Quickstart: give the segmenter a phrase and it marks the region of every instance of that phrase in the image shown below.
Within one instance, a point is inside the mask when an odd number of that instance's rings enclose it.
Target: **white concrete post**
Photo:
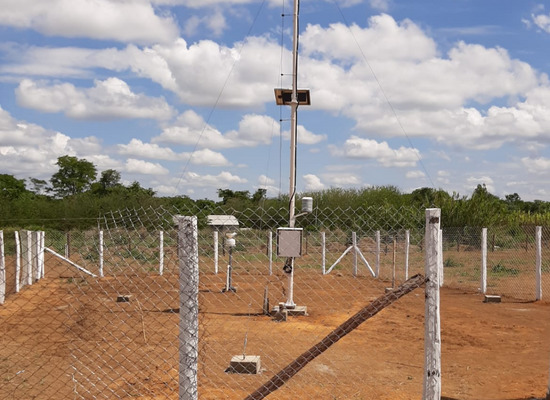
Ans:
[[[438,254],[439,260],[438,258],[439,270],[439,281],[440,287],[442,287],[444,283],[444,277],[443,256],[443,232],[441,228],[439,231],[438,243],[439,247]]]
[[[376,269],[375,274],[377,279],[380,275],[380,250],[381,246],[380,231],[376,231]]]
[[[38,264],[39,268],[40,278],[44,278],[45,274],[45,261],[44,257],[45,239],[45,232],[43,231],[39,231],[39,236],[38,255]]]
[[[537,225],[536,230],[536,295],[535,293],[536,300],[542,300],[542,227]]]
[[[214,258],[214,270],[215,274],[218,274],[219,270],[219,264],[218,266],[219,258],[219,235],[217,230],[213,230],[213,238]]]
[[[175,216],[174,219],[178,226],[179,283],[180,295],[179,348],[179,400],[198,400],[198,383],[197,379],[198,363],[198,295],[199,271],[197,217]]]
[[[0,230],[0,304],[3,304],[5,300],[6,290],[6,271],[5,265],[4,242],[4,237],[3,232],[4,231]]]
[[[410,241],[410,231],[406,229],[405,236],[405,280],[408,280],[409,276],[409,261]]]
[[[25,234],[25,246],[24,259],[24,277],[26,285],[32,285],[33,281],[32,280],[32,232],[27,230],[22,232],[26,233]]]
[[[99,277],[104,277],[104,245],[103,232],[101,229],[99,232]]]
[[[486,294],[487,290],[487,228],[482,228],[481,252],[481,276],[480,289],[482,294]]]
[[[38,262],[38,251],[39,235],[38,231],[30,231],[31,243],[31,253],[32,275],[32,281],[35,282],[40,279],[40,274]]]
[[[353,253],[353,276],[355,277],[357,276],[357,272],[358,266],[357,268],[358,254],[357,241],[356,232],[352,232],[352,244],[354,252]]]
[[[269,275],[272,275],[273,273],[273,233],[274,232],[270,231],[268,233],[268,249],[269,269]]]
[[[20,285],[21,263],[21,245],[19,233],[18,231],[15,231],[15,246],[16,256],[15,285],[15,291],[17,294],[20,290]]]
[[[439,270],[440,270],[438,253],[440,249],[439,242],[439,236],[441,210],[436,208],[426,210],[425,251],[425,272],[427,280],[425,292],[425,356],[423,400],[440,400],[441,396],[441,346],[440,317]]]
[[[161,276],[163,275],[164,263],[164,232],[160,230],[159,235],[159,275]]]
[[[326,236],[325,232],[321,232],[322,252],[322,272],[324,276],[326,273]]]

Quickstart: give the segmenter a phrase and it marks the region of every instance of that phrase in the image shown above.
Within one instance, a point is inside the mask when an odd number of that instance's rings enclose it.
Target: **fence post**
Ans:
[[[3,232],[4,231],[0,230],[0,304],[4,304],[6,292],[6,273],[5,264],[4,243],[4,239]]]
[[[326,236],[325,232],[321,232],[322,252],[322,274],[325,275],[326,273]]]
[[[441,396],[441,344],[440,321],[440,296],[439,292],[440,284],[439,279],[440,263],[439,250],[440,250],[439,241],[440,220],[441,210],[436,208],[426,210],[425,247],[425,272],[426,276],[425,303],[425,358],[424,377],[423,400],[440,400]]]
[[[39,231],[39,236],[38,257],[38,261],[40,276],[40,278],[44,278],[45,274],[45,260],[44,256],[45,240],[45,232],[43,231]]]
[[[409,276],[409,261],[410,241],[410,231],[406,229],[405,234],[405,280],[408,280]]]
[[[26,259],[24,264],[25,268],[25,275],[24,275],[26,280],[25,285],[32,285],[33,281],[32,280],[32,232],[28,230],[24,231],[26,235],[25,239],[26,243],[25,254]]]
[[[15,238],[15,250],[16,254],[15,255],[16,259],[15,282],[15,293],[19,293],[20,289],[20,285],[21,263],[21,246],[19,233],[20,232],[16,231],[14,232]]]
[[[215,274],[218,274],[219,268],[218,264],[219,254],[219,235],[217,230],[213,230],[213,234],[214,260],[214,270]]]
[[[357,275],[357,260],[358,256],[357,239],[356,232],[352,232],[352,245],[354,250],[353,257],[353,276],[356,277]]]
[[[535,296],[537,301],[542,299],[542,244],[541,246],[542,238],[542,227],[537,225],[536,230],[536,292]]]
[[[444,283],[444,276],[443,255],[443,233],[442,229],[439,229],[438,243],[439,247],[438,254],[439,260],[438,258],[439,268],[439,279],[440,287],[442,287]]]
[[[381,247],[380,230],[376,231],[376,277],[377,279],[380,275],[380,249]]]
[[[487,288],[487,228],[482,228],[481,252],[481,281],[480,285],[481,285],[480,289],[482,294],[486,294]]]
[[[197,379],[198,361],[198,278],[199,274],[198,261],[198,240],[197,217],[179,216],[173,217],[178,226],[179,284],[180,296],[179,347],[179,400],[198,400],[198,383]]]
[[[164,263],[164,232],[161,230],[159,233],[159,275],[161,276],[163,275]]]
[[[272,249],[273,245],[273,234],[271,230],[268,233],[268,248],[269,268],[269,275],[272,275],[273,273],[273,253]]]
[[[99,233],[99,277],[104,277],[104,245],[103,234],[103,230],[100,230]]]

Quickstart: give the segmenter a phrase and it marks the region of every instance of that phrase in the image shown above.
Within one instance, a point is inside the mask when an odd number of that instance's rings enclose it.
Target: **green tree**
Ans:
[[[95,165],[87,160],[66,155],[58,158],[56,165],[58,165],[59,169],[52,177],[50,180],[53,190],[57,197],[64,197],[82,193],[89,189],[96,178],[97,172]]]
[[[11,200],[16,199],[28,192],[26,189],[25,180],[21,179],[17,179],[12,175],[4,174],[0,174],[0,197]]]

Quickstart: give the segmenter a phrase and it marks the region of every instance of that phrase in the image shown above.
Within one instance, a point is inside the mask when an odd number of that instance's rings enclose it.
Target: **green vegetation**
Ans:
[[[218,189],[219,201],[204,199],[194,200],[186,196],[158,197],[152,189],[142,187],[138,182],[122,185],[119,171],[109,169],[98,173],[96,166],[87,160],[66,155],[58,158],[58,170],[48,182],[30,177],[26,181],[7,174],[0,174],[0,228],[29,228],[61,231],[82,230],[97,227],[100,215],[127,221],[139,221],[139,226],[131,225],[127,228],[148,228],[147,224],[159,223],[142,219],[143,210],[162,209],[168,214],[172,211],[181,211],[198,216],[200,228],[206,227],[206,215],[223,213],[235,215],[245,226],[260,229],[287,225],[288,195],[267,199],[265,189],[259,189],[254,192]],[[550,203],[538,200],[530,202],[521,200],[517,193],[507,195],[502,199],[489,193],[484,185],[478,185],[470,197],[431,188],[421,188],[405,194],[392,185],[357,189],[333,188],[317,192],[302,193],[297,197],[309,196],[315,199],[315,211],[299,219],[298,225],[313,233],[322,229],[342,230],[345,242],[349,231],[364,232],[374,226],[390,235],[396,227],[421,227],[424,222],[423,208],[432,207],[442,208],[442,227],[461,229],[465,237],[471,227],[505,228],[508,232],[489,244],[495,247],[506,247],[507,237],[515,242],[531,236],[528,228],[536,225],[550,226]],[[298,199],[297,208],[302,207]]]

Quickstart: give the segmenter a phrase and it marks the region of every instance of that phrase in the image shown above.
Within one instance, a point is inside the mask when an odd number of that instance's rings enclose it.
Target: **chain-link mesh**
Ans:
[[[290,286],[287,256],[277,256],[278,228],[287,225],[287,209],[210,210],[160,208],[122,211],[103,216],[94,230],[62,232],[47,231],[44,236],[43,278],[39,276],[40,262],[35,262],[33,279],[16,293],[14,283],[19,252],[13,231],[4,230],[6,298],[0,309],[1,344],[0,349],[0,399],[177,399],[181,389],[179,373],[188,366],[181,365],[178,337],[180,330],[182,279],[178,254],[178,230],[174,215],[197,216],[198,272],[198,393],[200,399],[242,399],[251,394],[329,336],[359,312],[369,306],[384,315],[358,327],[343,340],[334,341],[268,398],[280,399],[329,399],[422,397],[424,296],[421,292],[407,296],[383,310],[383,298],[396,299],[391,290],[400,290],[406,279],[424,272],[424,210],[382,208],[319,210],[298,219],[296,226],[302,228],[301,257],[295,257]],[[494,245],[488,252],[489,291],[506,295],[505,289],[528,284],[527,289],[511,291],[510,296],[534,297],[534,239],[521,236],[519,249],[511,250],[495,232]],[[463,230],[458,240],[456,230],[443,230],[445,285],[479,290],[479,232],[474,240]],[[402,352],[410,354],[407,364],[398,363]],[[548,246],[548,232],[543,232],[543,243]],[[20,265],[19,278],[28,269]],[[296,306],[288,309],[289,296]],[[30,256],[39,259],[40,250]],[[37,242],[40,235],[30,235]]]

